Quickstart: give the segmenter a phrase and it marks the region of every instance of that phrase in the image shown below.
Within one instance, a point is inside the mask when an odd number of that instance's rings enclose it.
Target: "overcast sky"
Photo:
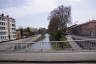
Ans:
[[[71,6],[72,8],[72,20],[73,24],[79,23],[78,24],[86,22],[90,20],[95,19],[96,21],[96,0],[0,0],[0,13],[4,13],[7,14],[12,17],[16,19],[16,22],[17,28],[23,26],[21,27],[25,27],[29,26],[37,28],[42,27],[43,27],[47,28],[49,23],[48,17],[51,11],[55,8],[62,4],[66,6]]]

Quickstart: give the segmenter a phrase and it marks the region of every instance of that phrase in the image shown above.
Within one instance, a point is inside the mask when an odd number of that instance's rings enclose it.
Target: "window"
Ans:
[[[4,39],[6,39],[6,36],[4,36]]]
[[[0,35],[5,35],[7,33],[5,32],[0,32]]]
[[[16,34],[16,32],[12,32],[12,34]]]
[[[13,38],[17,37],[15,36],[17,35],[13,35]]]
[[[5,27],[0,27],[1,30],[5,30]]]
[[[15,26],[15,24],[12,24],[12,26]]]
[[[1,40],[6,39],[6,36],[1,36],[1,38],[0,36]]]
[[[5,25],[5,22],[0,22],[0,25]]]
[[[5,18],[2,18],[2,21],[5,21]]]
[[[1,16],[0,19],[1,21]]]
[[[1,35],[1,39],[2,41],[2,37]]]
[[[12,30],[16,30],[16,28],[12,28]]]

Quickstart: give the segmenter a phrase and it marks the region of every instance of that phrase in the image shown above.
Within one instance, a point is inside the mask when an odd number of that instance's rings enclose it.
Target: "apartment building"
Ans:
[[[13,40],[16,39],[16,24],[15,19],[11,18],[7,15],[8,16],[4,16],[4,14],[1,14],[0,17],[0,42],[3,41]]]

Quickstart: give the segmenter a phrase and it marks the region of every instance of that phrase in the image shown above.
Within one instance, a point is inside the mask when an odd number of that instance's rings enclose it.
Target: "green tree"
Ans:
[[[49,17],[48,18],[50,21],[48,28],[48,31],[52,36],[53,34],[56,39],[57,40],[61,40],[59,39],[63,36],[61,35],[65,35],[66,33],[68,23],[72,22],[71,21],[71,7],[67,7],[62,5],[58,7],[51,12]]]

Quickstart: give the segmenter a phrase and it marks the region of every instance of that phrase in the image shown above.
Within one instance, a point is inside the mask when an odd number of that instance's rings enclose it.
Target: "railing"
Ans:
[[[18,43],[20,42],[16,43],[0,43],[0,52],[46,52],[44,51],[49,52],[52,51],[50,52],[56,51],[54,52],[58,51],[56,52],[61,51],[84,51],[85,50],[90,51],[91,50],[96,51],[96,40],[91,40],[93,39],[89,40],[81,40],[67,41],[57,41],[43,42],[39,42],[25,43]],[[73,49],[72,45],[69,43],[73,43],[71,42],[75,42],[77,45],[78,46],[81,48],[80,50],[76,49],[78,50],[74,49]]]

